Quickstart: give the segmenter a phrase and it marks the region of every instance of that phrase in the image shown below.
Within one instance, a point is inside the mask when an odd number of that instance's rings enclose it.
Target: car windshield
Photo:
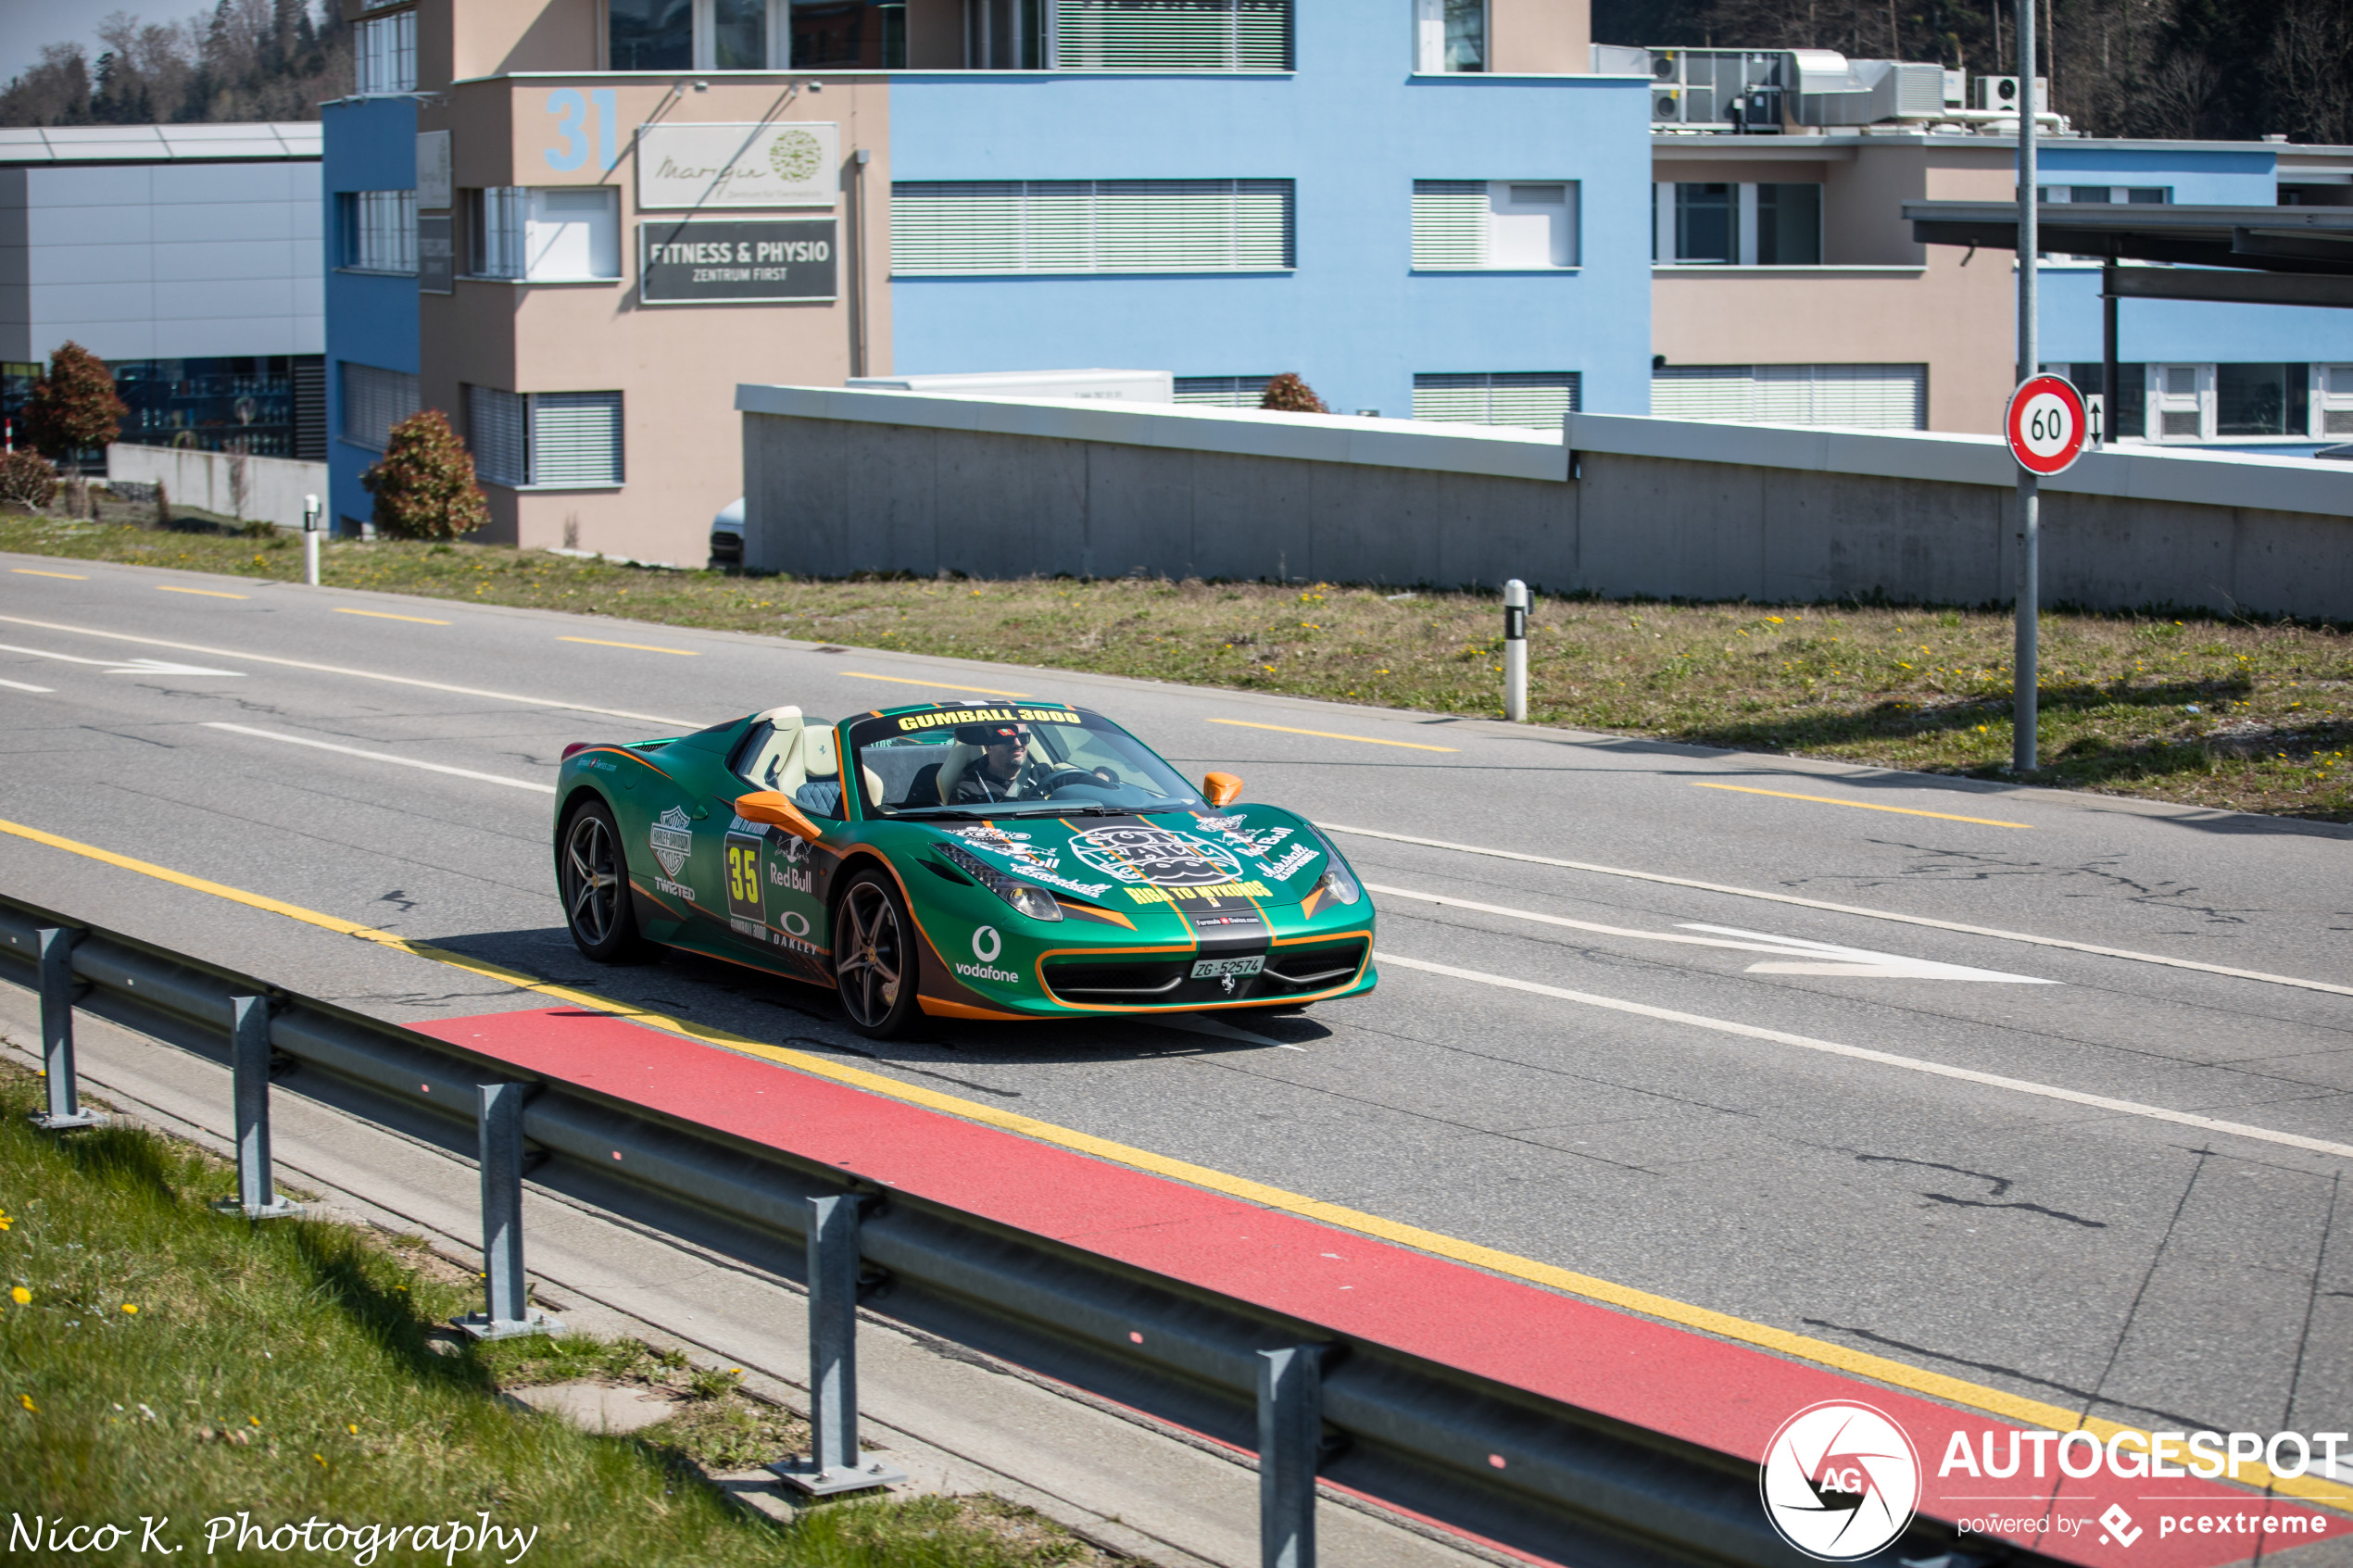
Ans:
[[[1002,816],[1060,811],[1163,811],[1202,805],[1197,792],[1172,766],[1120,727],[1101,716],[1074,709],[1030,705],[988,708],[942,708],[863,720],[850,726],[849,739],[872,812],[889,816]]]

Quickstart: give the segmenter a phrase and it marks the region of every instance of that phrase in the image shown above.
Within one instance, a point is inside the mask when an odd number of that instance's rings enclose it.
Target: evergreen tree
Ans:
[[[453,540],[478,530],[489,521],[485,499],[475,481],[472,458],[440,410],[428,408],[393,426],[384,458],[362,475],[361,483],[374,496],[373,521],[380,533],[396,538]]]
[[[48,374],[35,381],[25,407],[25,421],[31,442],[44,457],[65,461],[90,448],[102,448],[115,440],[129,409],[115,391],[113,377],[102,359],[70,340],[54,353]]]

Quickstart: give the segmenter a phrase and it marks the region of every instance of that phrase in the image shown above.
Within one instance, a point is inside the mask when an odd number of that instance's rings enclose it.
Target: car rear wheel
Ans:
[[[560,887],[571,936],[584,955],[598,962],[619,963],[641,956],[645,946],[635,922],[625,854],[611,812],[601,801],[590,801],[573,812],[560,834],[559,869]]]
[[[850,1024],[869,1038],[891,1038],[904,1033],[917,1013],[917,966],[912,924],[887,875],[871,869],[857,873],[847,885],[833,921],[833,947],[836,981]]]

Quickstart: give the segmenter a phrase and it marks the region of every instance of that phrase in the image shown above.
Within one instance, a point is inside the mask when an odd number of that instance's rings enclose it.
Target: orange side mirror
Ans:
[[[780,827],[804,840],[815,842],[824,831],[784,795],[774,791],[757,791],[738,797],[733,804],[736,814],[746,821]]]
[[[1244,786],[1244,781],[1238,775],[1221,771],[1211,771],[1203,777],[1203,790],[1205,797],[1212,808],[1221,808],[1239,797]]]

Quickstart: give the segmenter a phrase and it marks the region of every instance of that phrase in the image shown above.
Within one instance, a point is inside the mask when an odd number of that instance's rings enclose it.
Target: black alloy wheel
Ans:
[[[917,964],[911,923],[895,889],[884,873],[869,868],[851,878],[836,909],[832,929],[836,983],[852,1027],[869,1038],[888,1038],[903,1034],[917,1013]]]
[[[642,947],[631,896],[627,861],[611,812],[601,801],[590,801],[573,813],[561,833],[559,858],[560,886],[571,936],[584,955],[598,962],[619,963],[636,956]]]

